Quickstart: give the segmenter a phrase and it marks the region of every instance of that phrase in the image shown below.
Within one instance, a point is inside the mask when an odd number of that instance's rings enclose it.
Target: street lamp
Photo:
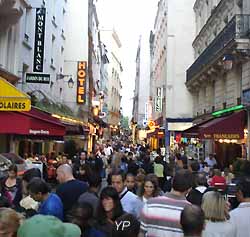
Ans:
[[[69,88],[73,88],[74,84],[74,80],[72,79],[72,75],[57,74],[56,76],[56,80],[61,80],[65,78],[65,77],[69,77],[69,80],[67,81],[68,85]]]
[[[229,71],[232,69],[233,65],[233,55],[229,54],[225,54],[227,55],[224,55],[223,60],[222,58],[223,66],[224,70]]]

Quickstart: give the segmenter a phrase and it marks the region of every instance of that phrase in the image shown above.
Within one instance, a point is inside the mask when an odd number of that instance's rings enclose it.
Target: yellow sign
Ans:
[[[0,78],[0,111],[29,111],[31,108],[31,102],[29,96],[24,93],[20,91],[14,86],[1,77]]]

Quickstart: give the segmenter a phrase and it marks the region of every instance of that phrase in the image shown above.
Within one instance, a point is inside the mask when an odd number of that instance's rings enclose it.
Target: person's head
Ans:
[[[204,212],[205,216],[205,219],[214,222],[221,222],[225,221],[228,213],[226,213],[226,202],[223,196],[218,192],[212,191],[208,191],[210,192],[206,192],[203,196],[202,203],[202,208]]]
[[[37,168],[33,168],[28,170],[23,174],[22,181],[22,189],[23,195],[28,195],[28,193],[27,186],[30,181],[34,178],[36,177],[40,178],[42,177],[40,169]]]
[[[196,184],[199,186],[207,186],[207,182],[206,173],[205,172],[201,172],[197,174],[196,177]]]
[[[189,191],[192,186],[193,182],[193,178],[192,174],[189,170],[183,169],[177,170],[173,178],[172,182],[172,186],[173,190],[181,193],[185,194]]]
[[[82,151],[80,154],[80,159],[82,160],[86,160],[87,158],[87,152],[86,151]]]
[[[218,169],[214,169],[214,176],[221,176],[222,175],[220,170]]]
[[[145,177],[144,182],[144,183],[142,187],[142,196],[144,196],[148,198],[152,197],[156,197],[159,193],[159,185],[158,181],[157,176],[151,175],[153,174],[149,174]]]
[[[8,170],[8,177],[12,179],[15,179],[17,176],[17,172],[18,170],[16,165],[14,164],[10,165],[10,166]]]
[[[44,200],[44,196],[48,194],[50,191],[50,189],[48,185],[45,181],[40,178],[33,178],[29,183],[27,187],[31,197],[32,198],[36,201],[40,202]]]
[[[190,160],[189,166],[188,166],[190,171],[193,172],[198,172],[200,168],[200,165],[198,161],[196,160],[192,160],[191,162]]]
[[[126,179],[125,182],[128,189],[128,190],[132,191],[135,187],[135,176],[133,174],[129,173],[126,175]]]
[[[144,169],[142,168],[140,168],[137,170],[137,174],[141,174],[146,175],[146,173]]]
[[[181,213],[181,217],[180,221],[184,235],[185,236],[202,236],[202,232],[204,228],[205,224],[205,216],[203,211],[199,206],[191,205],[186,205],[182,212]]]
[[[145,176],[144,174],[137,174],[137,176],[135,178],[136,183],[136,187],[140,189],[141,188],[142,188],[144,182]]]
[[[237,191],[236,195],[239,202],[243,202],[246,199],[250,199],[250,178],[248,177],[242,177],[237,185]]]
[[[209,159],[211,159],[211,161],[214,157],[214,155],[210,153],[209,155]]]
[[[124,190],[125,186],[125,176],[123,172],[119,170],[114,172],[111,175],[112,186],[115,188],[118,193],[120,193]]]
[[[81,230],[84,231],[84,229],[88,227],[90,223],[89,223],[90,221],[93,217],[93,208],[91,204],[84,202],[83,203],[79,203],[72,208],[68,215],[67,220],[69,220],[69,222],[75,224],[80,227]]]
[[[28,219],[22,224],[18,230],[17,235],[17,237],[59,237],[57,236],[64,237],[80,237],[81,235],[81,231],[79,227],[77,225],[69,223],[64,223],[56,217],[48,215],[36,215]]]
[[[1,209],[0,207],[0,236],[3,237],[16,237],[17,231],[23,219],[23,217],[15,211],[13,209],[7,208],[2,207]]]
[[[62,156],[61,164],[68,164],[68,157],[65,155]]]
[[[73,179],[73,172],[71,166],[67,164],[64,164],[58,167],[56,172],[57,174],[57,179],[59,182],[60,183],[64,183],[72,179]]]
[[[88,178],[88,183],[90,188],[94,188],[98,190],[99,190],[100,186],[101,188],[102,178],[98,174],[93,172]]]
[[[99,220],[106,219],[111,212],[112,219],[115,220],[115,219],[123,214],[123,210],[118,193],[114,187],[109,186],[105,188],[101,191],[99,203],[97,214]]]

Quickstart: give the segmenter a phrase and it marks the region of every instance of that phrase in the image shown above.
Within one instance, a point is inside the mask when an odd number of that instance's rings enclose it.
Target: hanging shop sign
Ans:
[[[46,74],[30,73],[26,73],[26,83],[33,83],[48,84],[50,83],[50,74]]]
[[[44,52],[44,47],[45,29],[45,25],[46,9],[44,8],[37,8],[36,11],[35,33],[34,54],[33,71],[36,72],[43,72],[43,68]]]
[[[86,102],[86,85],[87,67],[87,62],[85,61],[80,61],[78,62],[77,75],[77,103],[80,104],[85,104]]]
[[[157,95],[155,99],[155,112],[162,112],[162,88],[158,87],[157,90]]]

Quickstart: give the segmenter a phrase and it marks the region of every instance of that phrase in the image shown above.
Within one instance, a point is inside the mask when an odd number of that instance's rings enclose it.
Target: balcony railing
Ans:
[[[235,15],[232,19],[219,34],[202,53],[191,66],[187,71],[187,82],[197,75],[206,66],[213,60],[216,59],[220,52],[231,42],[237,39],[249,38],[250,32],[250,15]]]

